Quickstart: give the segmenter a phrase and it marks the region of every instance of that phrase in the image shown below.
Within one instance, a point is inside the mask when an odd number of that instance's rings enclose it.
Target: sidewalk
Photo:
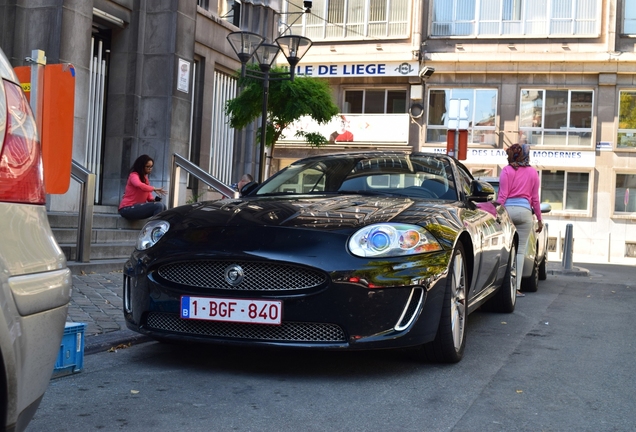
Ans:
[[[80,322],[86,324],[85,335],[85,355],[108,350],[121,344],[141,343],[152,339],[127,329],[124,319],[122,307],[122,295],[123,275],[122,271],[107,273],[93,273],[77,275],[73,275],[73,290],[67,318],[67,322]],[[571,270],[564,270],[560,262],[548,262],[547,272],[551,275],[578,276],[588,276],[589,272],[583,268],[574,266]]]
[[[68,311],[67,322],[80,322],[86,324],[84,354],[90,354],[102,351],[106,351],[121,344],[140,343],[151,339],[127,329],[123,316],[122,293],[123,275],[122,271],[107,273],[92,273],[72,276],[73,284],[72,296]]]

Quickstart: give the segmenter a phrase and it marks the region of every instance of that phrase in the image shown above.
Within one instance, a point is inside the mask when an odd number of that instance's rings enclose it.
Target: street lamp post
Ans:
[[[247,76],[263,81],[263,91],[261,121],[259,179],[261,183],[265,180],[266,168],[266,159],[265,155],[267,128],[267,111],[270,80],[280,81],[285,80],[294,80],[296,66],[312,45],[312,41],[308,38],[297,35],[280,36],[275,40],[276,44],[266,43],[264,38],[257,34],[249,32],[232,32],[226,37],[241,63],[241,76]],[[275,73],[269,73],[276,58],[281,50],[290,66],[289,72]],[[259,66],[260,71],[247,70],[246,65],[254,56]]]

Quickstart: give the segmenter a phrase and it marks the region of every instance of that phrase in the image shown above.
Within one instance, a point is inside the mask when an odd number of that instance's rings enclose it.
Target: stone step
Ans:
[[[140,230],[145,225],[145,220],[128,220],[115,213],[94,213],[93,218],[93,229],[99,228],[122,229]],[[52,228],[73,228],[77,229],[79,217],[77,212],[49,212],[48,217],[49,223]]]
[[[94,209],[93,212],[96,213],[103,213],[118,214],[118,206],[108,205],[94,205]]]
[[[133,251],[140,230],[147,220],[127,220],[119,215],[117,206],[106,206],[96,205],[94,208],[92,229],[91,236],[90,261],[86,263],[77,262],[77,241],[79,216],[77,212],[48,212],[48,219],[56,240],[67,258],[67,263],[72,272],[76,274],[92,272],[104,272],[121,270],[124,263]]]
[[[129,242],[106,243],[91,243],[90,260],[121,259],[127,259],[133,251],[135,246],[135,241],[127,241]],[[60,243],[59,245],[66,257],[68,262],[72,262],[77,260],[77,247],[75,243]]]
[[[82,274],[101,273],[122,272],[122,279],[123,277],[123,268],[127,259],[96,259],[86,263],[74,261],[68,261],[67,265],[73,275],[74,274],[80,275]]]
[[[116,229],[94,228],[91,234],[91,244],[109,243],[128,242],[132,241],[134,245],[140,231],[136,229]],[[55,238],[58,243],[76,243],[78,231],[77,228],[51,228]]]

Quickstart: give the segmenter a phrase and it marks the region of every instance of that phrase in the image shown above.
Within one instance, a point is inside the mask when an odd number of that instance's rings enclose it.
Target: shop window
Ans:
[[[209,0],[197,0],[197,6],[198,6],[206,10],[209,10]]]
[[[374,89],[366,90],[349,90],[345,91],[343,113],[370,114],[402,114],[408,112],[407,103],[407,94],[406,90]]]
[[[451,100],[467,101],[467,118],[468,140],[469,144],[482,144],[497,145],[497,138],[495,133],[497,114],[497,90],[493,89],[433,89],[429,90],[427,129],[427,142],[446,142],[446,137],[449,124],[453,119],[449,118],[449,109]]]
[[[636,91],[620,91],[618,116],[619,116],[617,141],[617,148],[630,149],[636,149]]]
[[[617,173],[616,176],[615,199],[614,206],[614,213],[632,213],[636,212],[636,174],[629,174]]]
[[[601,0],[553,0],[549,2],[533,0],[433,0],[431,36],[491,36],[563,36],[567,37],[598,36],[600,27]],[[626,6],[626,13],[632,9]]]
[[[593,96],[593,91],[587,90],[577,90],[557,89],[553,90],[535,89],[523,89],[521,92],[520,103],[519,128],[528,143],[537,145],[558,146],[575,146],[592,147]]]
[[[301,34],[313,40],[328,39],[396,38],[409,36],[409,13],[411,9],[412,0],[313,0],[310,14],[306,13],[299,16],[298,13],[305,10],[304,0],[288,0],[283,3],[285,16],[289,27],[294,34]]]
[[[541,173],[541,192],[540,201],[550,203],[553,211],[588,211],[589,207],[590,187],[590,173],[584,172],[572,172],[556,170],[543,170]]]

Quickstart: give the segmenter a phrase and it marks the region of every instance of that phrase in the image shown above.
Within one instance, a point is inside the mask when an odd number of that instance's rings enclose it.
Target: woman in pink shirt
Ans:
[[[163,188],[151,186],[147,177],[151,173],[154,166],[154,160],[149,156],[145,154],[138,157],[135,161],[130,171],[123,198],[119,206],[119,214],[126,219],[145,219],[155,215],[165,210],[165,205],[160,202],[161,198],[153,196],[153,192],[163,196],[167,193]]]
[[[516,227],[519,237],[519,241],[517,257],[517,296],[523,296],[520,290],[524,257],[530,233],[534,225],[533,212],[538,220],[538,227],[537,232],[542,232],[543,226],[538,190],[539,190],[539,179],[537,171],[530,166],[529,156],[530,148],[529,144],[514,144],[506,150],[509,164],[503,168],[501,175],[497,201],[506,207],[507,211]]]

